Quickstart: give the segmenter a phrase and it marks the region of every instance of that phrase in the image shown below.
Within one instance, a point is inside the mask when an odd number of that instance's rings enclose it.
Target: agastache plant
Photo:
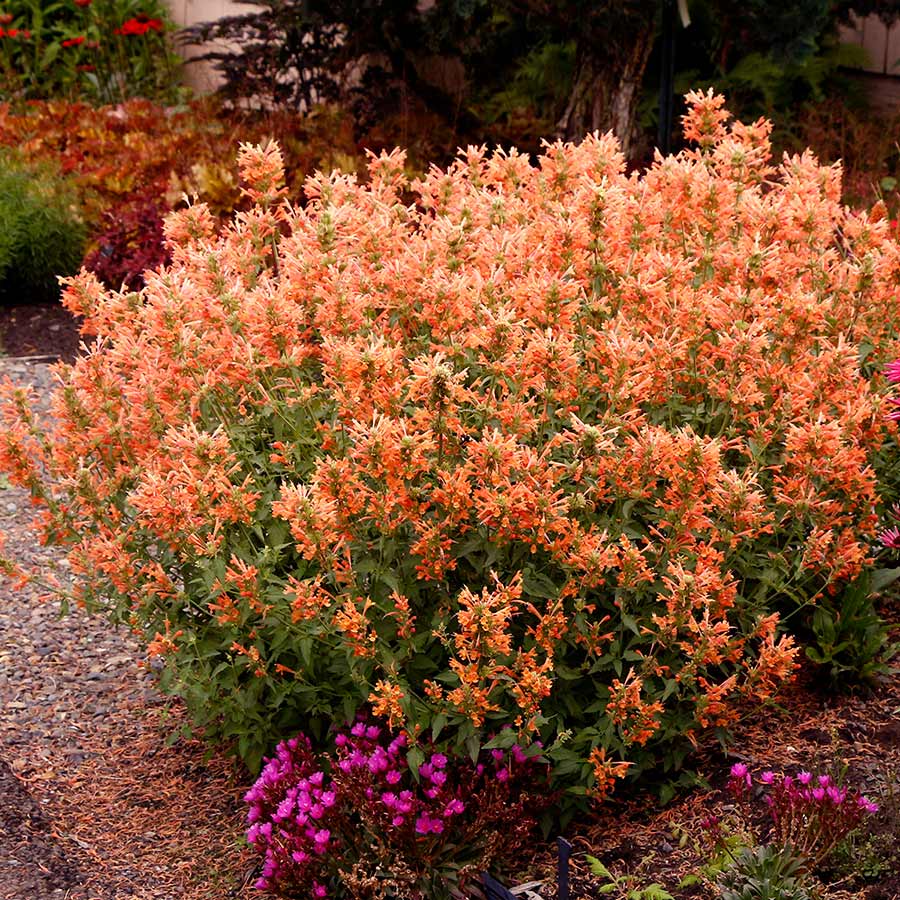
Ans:
[[[825,860],[839,842],[856,829],[866,816],[878,812],[878,805],[856,790],[836,783],[830,775],[801,771],[795,775],[777,774],[770,770],[763,771],[754,779],[746,764],[738,763],[731,768],[728,787],[746,821],[751,819],[756,802],[761,799],[767,808],[770,825],[769,843],[789,849],[794,855],[804,858],[807,869],[814,869]]]
[[[334,754],[315,756],[308,739],[303,735],[281,742],[244,800],[249,804],[247,840],[264,857],[256,889],[281,894],[300,889],[314,897],[341,896],[373,880],[410,898],[450,896],[451,891],[491,865],[496,858],[508,858],[536,827],[535,815],[551,801],[545,789],[547,770],[534,752],[517,745],[483,752],[477,761],[453,759],[440,752],[412,754],[405,734],[393,734],[373,721],[361,719],[334,735]],[[417,770],[410,764],[410,758],[420,759]]]

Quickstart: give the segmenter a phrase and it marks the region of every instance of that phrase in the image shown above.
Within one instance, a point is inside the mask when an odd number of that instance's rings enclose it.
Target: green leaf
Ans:
[[[870,589],[872,593],[880,592],[900,578],[900,567],[894,568],[884,568],[874,571],[871,577]]]
[[[590,855],[586,855],[586,860],[588,863],[592,874],[612,880],[614,880],[613,876],[606,866],[598,859]]]

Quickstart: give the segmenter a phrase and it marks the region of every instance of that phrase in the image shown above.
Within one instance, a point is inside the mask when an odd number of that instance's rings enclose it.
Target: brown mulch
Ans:
[[[0,353],[12,357],[30,357],[35,356],[72,361],[78,351],[81,339],[79,332],[79,320],[58,304],[6,305],[0,302]]]

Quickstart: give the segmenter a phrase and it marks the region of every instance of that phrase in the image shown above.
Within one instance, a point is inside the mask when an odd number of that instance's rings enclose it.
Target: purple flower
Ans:
[[[735,763],[731,768],[730,773],[731,777],[737,779],[744,779],[749,773],[748,767],[742,763]]]
[[[797,776],[797,781],[804,786],[810,784],[813,778],[812,774],[807,771],[800,771]]]
[[[444,812],[444,816],[459,815],[465,811],[465,805],[463,801],[459,799],[453,799],[446,805]]]
[[[444,754],[436,753],[431,756],[431,765],[436,769],[443,769],[447,766],[448,760]]]
[[[509,772],[506,768],[502,768],[497,771],[496,776],[496,780],[502,782],[506,782],[509,778]]]
[[[879,808],[878,804],[870,800],[864,796],[860,796],[857,802],[859,807],[868,813],[873,814],[878,812]]]
[[[900,383],[900,360],[897,360],[888,364],[885,368],[885,375],[890,382],[896,383]]]
[[[415,828],[417,834],[427,835],[432,831],[434,820],[427,813],[423,813],[416,819]]]
[[[775,773],[769,770],[763,771],[759,777],[760,782],[767,785],[772,785],[775,781]]]
[[[385,778],[388,783],[393,785],[400,782],[402,778],[402,774],[399,770],[390,770],[385,774]]]
[[[812,796],[815,801],[819,802],[823,801],[826,795],[825,789],[821,787],[817,787],[812,790]]]
[[[319,898],[325,898],[327,895],[327,888],[323,885],[317,882],[313,882],[313,893],[314,897]]]

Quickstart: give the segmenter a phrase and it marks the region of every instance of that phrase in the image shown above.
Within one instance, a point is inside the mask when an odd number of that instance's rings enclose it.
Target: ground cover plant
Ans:
[[[855,213],[840,206],[840,172],[806,154],[770,164],[766,123],[727,125],[721,98],[694,94],[684,128],[696,147],[631,176],[610,136],[550,146],[536,165],[518,154],[470,149],[452,166],[409,184],[400,152],[372,159],[368,184],[338,173],[308,178],[304,208],[286,203],[281,156],[275,146],[240,151],[249,207],[220,233],[203,203],[175,213],[166,225],[173,261],[138,294],[107,291],[88,273],[72,281],[65,299],[99,341],[63,375],[49,423],[37,424],[23,392],[7,388],[0,460],[43,503],[47,537],[67,543],[82,602],[100,605],[144,635],[166,662],[163,685],[180,694],[211,735],[230,740],[250,764],[302,727],[327,750],[334,725],[367,708],[407,742],[410,767],[437,751],[455,760],[541,741],[562,810],[609,794],[617,780],[658,768],[676,772],[693,745],[712,729],[724,735],[746,709],[773,696],[794,670],[798,648],[778,617],[800,636],[813,607],[839,613],[846,592],[869,570],[878,518],[877,469],[894,433],[881,368],[897,354],[899,249],[881,212]]]

